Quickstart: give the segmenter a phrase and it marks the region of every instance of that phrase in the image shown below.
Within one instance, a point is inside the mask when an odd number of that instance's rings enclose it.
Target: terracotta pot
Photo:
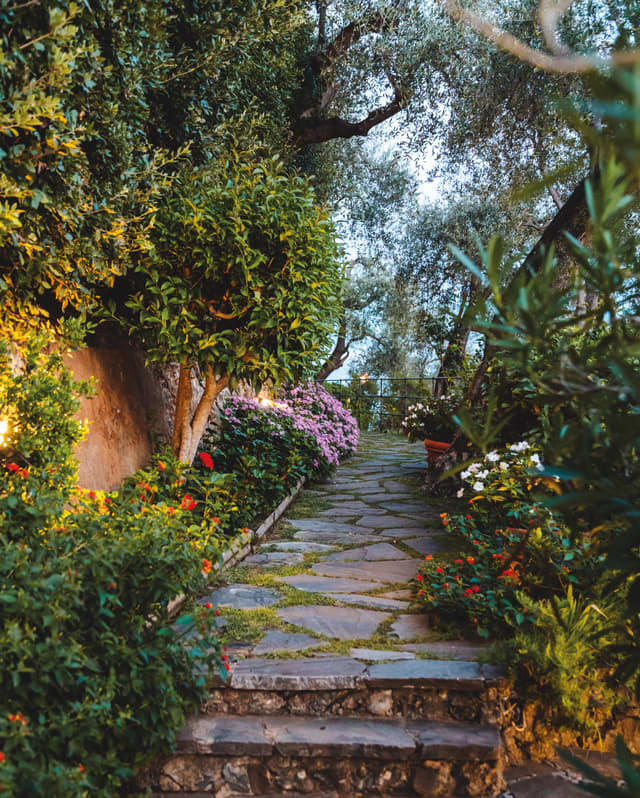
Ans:
[[[427,457],[429,468],[433,466],[437,460],[451,448],[453,442],[447,442],[425,439],[424,442],[425,448],[427,452]]]

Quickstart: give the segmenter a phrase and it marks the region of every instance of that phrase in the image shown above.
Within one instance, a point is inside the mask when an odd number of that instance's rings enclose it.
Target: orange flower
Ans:
[[[212,567],[212,565],[211,561],[203,557],[202,562],[202,570],[203,574],[207,574],[211,571]]]
[[[470,556],[466,558],[466,562],[469,564],[474,564],[475,562],[475,558]]]
[[[159,470],[164,471],[166,470],[166,466],[163,462],[159,460],[157,464],[159,469]]]
[[[185,510],[192,510],[195,508],[196,504],[195,500],[189,494],[185,494],[184,498],[182,500],[180,507]]]
[[[432,559],[432,554],[431,556],[430,554],[425,556],[425,561],[431,561]]]
[[[215,524],[219,524],[220,523],[220,519],[218,517],[214,517],[210,520]]]

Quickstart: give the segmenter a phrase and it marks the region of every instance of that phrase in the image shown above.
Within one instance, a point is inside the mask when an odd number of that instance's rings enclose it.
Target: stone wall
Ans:
[[[74,353],[66,358],[66,364],[78,380],[95,379],[95,396],[82,399],[78,417],[88,421],[88,434],[78,447],[79,470],[78,483],[82,487],[96,489],[113,489],[127,476],[146,464],[151,456],[154,436],[169,436],[174,400],[174,379],[171,372],[145,366],[143,355],[124,345],[111,348],[90,347]]]

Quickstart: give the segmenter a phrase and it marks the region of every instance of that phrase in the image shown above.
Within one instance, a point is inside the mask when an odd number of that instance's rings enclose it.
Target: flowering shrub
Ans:
[[[412,442],[431,438],[436,439],[440,438],[450,440],[458,429],[453,417],[462,399],[457,393],[452,392],[439,398],[433,397],[426,398],[422,401],[408,407],[407,414],[402,423],[402,429]]]
[[[339,402],[320,386],[310,384],[283,390],[276,401],[233,397],[222,410],[217,438],[206,438],[204,443],[212,452],[214,467],[219,471],[233,473],[236,481],[236,501],[252,518],[266,505],[272,504],[279,500],[304,476],[325,477],[341,458],[354,451],[358,441],[358,429],[355,420]]]
[[[72,382],[59,355],[41,355],[42,342],[34,342],[19,373],[13,374],[6,355],[0,364],[0,406],[9,428],[0,449],[0,645],[0,790],[7,795],[52,796],[110,796],[119,792],[138,766],[171,746],[188,712],[205,694],[203,674],[213,665],[226,672],[213,625],[215,612],[205,607],[186,613],[176,622],[168,617],[167,604],[173,596],[202,589],[205,564],[219,555],[218,541],[211,539],[194,548],[193,509],[150,499],[152,485],[132,484],[119,495],[74,489],[75,469],[72,452],[83,431],[73,416],[78,406],[76,395],[86,387]]]
[[[460,474],[466,484],[460,492],[469,496],[469,512],[463,516],[441,516],[444,527],[462,534],[468,551],[451,562],[428,556],[416,580],[416,600],[426,611],[437,610],[440,615],[473,626],[480,636],[499,635],[514,625],[518,626],[528,621],[519,595],[540,599],[564,594],[570,585],[585,586],[596,581],[602,570],[602,561],[590,548],[589,539],[573,539],[566,525],[547,506],[532,500],[531,490],[546,490],[547,480],[540,472],[542,465],[539,454],[526,441],[508,446],[503,452],[491,452],[480,462],[472,463]]]

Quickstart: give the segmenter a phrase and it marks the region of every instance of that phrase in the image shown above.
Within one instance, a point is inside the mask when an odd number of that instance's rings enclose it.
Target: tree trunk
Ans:
[[[172,441],[173,454],[186,464],[191,464],[197,451],[198,446],[203,435],[214,403],[218,395],[229,383],[228,377],[216,378],[211,366],[206,368],[205,375],[205,390],[193,413],[191,413],[192,390],[191,379],[192,368],[189,364],[185,363],[180,365],[180,372],[176,403]]]
[[[585,185],[588,179],[594,187],[598,185],[600,174],[597,166],[589,177],[582,179],[551,221],[512,278],[510,284],[524,276],[525,283],[542,267],[546,254],[553,243],[556,247],[559,269],[559,282],[564,280],[570,255],[569,251],[563,240],[563,234],[567,232],[579,239],[586,233],[589,223],[589,214],[586,198]],[[476,371],[467,391],[466,401],[471,404],[479,398],[484,376],[494,350],[493,346],[487,343],[484,356]]]
[[[449,386],[448,375],[461,364],[466,348],[470,332],[469,326],[463,322],[466,310],[472,301],[478,288],[478,281],[473,277],[467,284],[461,300],[459,311],[453,327],[451,338],[440,365],[434,388],[434,397],[439,398],[445,395]]]
[[[315,382],[322,382],[334,371],[341,367],[347,358],[349,351],[349,345],[346,340],[346,316],[343,314],[340,319],[338,338],[334,348],[331,354],[319,371],[315,378]]]

